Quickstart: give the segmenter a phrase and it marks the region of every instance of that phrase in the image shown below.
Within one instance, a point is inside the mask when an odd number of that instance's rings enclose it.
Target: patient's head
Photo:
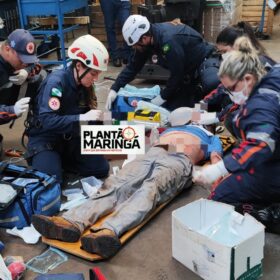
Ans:
[[[169,117],[169,122],[171,125],[172,126],[177,126],[189,124],[191,122],[193,109],[188,107],[181,107],[177,109],[173,111],[172,111]]]

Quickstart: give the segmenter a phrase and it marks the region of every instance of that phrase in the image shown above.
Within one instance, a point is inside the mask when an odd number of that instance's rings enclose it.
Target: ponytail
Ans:
[[[239,21],[236,25],[229,26],[223,29],[219,34],[216,40],[216,43],[226,45],[233,46],[236,40],[237,39],[242,36],[247,36],[251,42],[254,47],[257,51],[259,55],[266,55],[266,53],[265,49],[256,37],[254,31],[252,27],[249,23],[243,21]]]

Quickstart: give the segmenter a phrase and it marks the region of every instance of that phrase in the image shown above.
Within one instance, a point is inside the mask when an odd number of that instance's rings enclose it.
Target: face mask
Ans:
[[[245,80],[245,85],[243,89],[240,91],[231,91],[231,95],[229,95],[230,98],[232,102],[234,102],[236,104],[241,105],[245,103],[245,102],[248,98],[249,97],[245,95],[244,92],[247,88],[247,84]]]

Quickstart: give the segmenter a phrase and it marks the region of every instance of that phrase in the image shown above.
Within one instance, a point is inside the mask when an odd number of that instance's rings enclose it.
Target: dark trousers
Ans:
[[[172,111],[180,107],[194,107],[194,104],[200,100],[201,92],[201,90],[199,86],[195,83],[193,83],[189,81],[185,81],[181,88],[178,88],[176,92],[168,99],[167,100],[162,106],[163,107],[170,111]]]
[[[216,88],[217,88],[220,83],[218,75],[219,65],[219,57],[211,57],[206,59],[205,59],[197,71],[197,73],[191,76],[187,76],[186,80],[183,82],[182,86],[177,89],[167,102],[162,106],[171,111],[172,111],[180,107],[194,107],[195,103],[199,103],[199,101],[203,99],[206,95]]]
[[[38,153],[33,155],[31,159],[31,164],[33,168],[45,173],[51,174],[56,176],[59,181],[62,182],[63,174],[62,176],[63,171],[73,172],[81,176],[94,176],[98,178],[103,178],[107,176],[109,171],[109,164],[107,160],[101,155],[81,155],[80,138],[76,138],[67,141],[65,140],[57,145],[52,149],[43,149]],[[32,144],[31,147],[29,145],[29,150],[31,151],[37,147],[42,147],[41,143],[37,145]]]
[[[260,165],[248,171],[244,170],[244,171],[237,172],[226,177],[218,184],[212,192],[210,198],[214,200],[230,204],[245,203],[266,204],[270,204],[280,202],[280,164],[279,160],[274,162],[271,162]]]
[[[116,21],[118,21],[122,27],[124,23],[130,14],[131,6],[130,1],[110,0],[100,0],[101,8],[104,15],[107,37],[110,54],[112,59],[121,58],[129,60],[130,56],[131,50],[124,41],[123,48],[118,48],[117,44],[116,31]]]

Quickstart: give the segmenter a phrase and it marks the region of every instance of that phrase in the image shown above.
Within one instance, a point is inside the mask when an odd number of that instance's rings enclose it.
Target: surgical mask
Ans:
[[[244,92],[247,88],[247,84],[245,80],[245,85],[243,89],[240,91],[231,91],[231,94],[229,96],[232,102],[234,102],[236,104],[241,105],[245,103],[248,98],[247,94],[246,96]]]

